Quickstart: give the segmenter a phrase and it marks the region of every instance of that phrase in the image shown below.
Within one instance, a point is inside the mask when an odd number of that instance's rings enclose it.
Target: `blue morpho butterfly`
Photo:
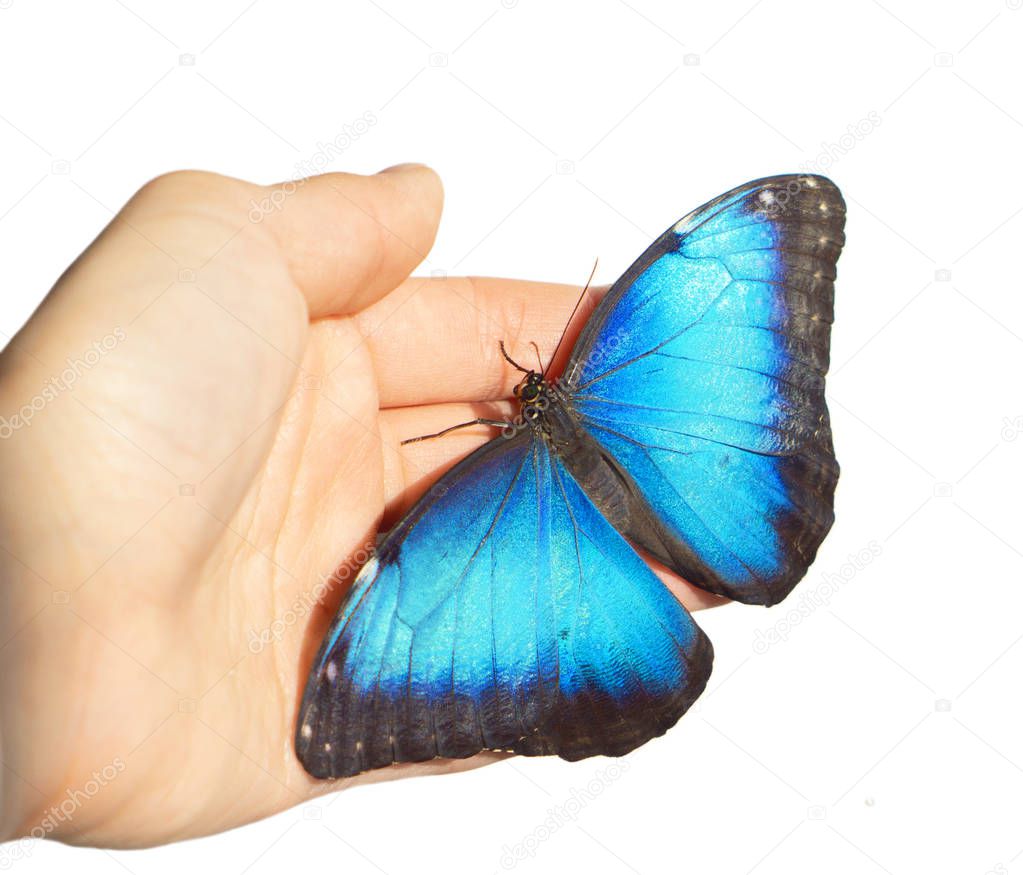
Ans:
[[[466,757],[486,749],[578,759],[594,755],[623,755],[673,726],[705,688],[712,662],[712,644],[631,545],[641,548],[694,585],[743,602],[770,605],[784,598],[806,571],[833,521],[833,497],[838,475],[824,393],[836,263],[843,244],[844,202],[833,182],[819,176],[793,175],[754,180],[709,202],[665,232],[612,287],[581,332],[560,380],[529,370],[515,391],[522,416],[442,477],[382,540],[340,608],[312,666],[298,718],[295,750],[308,773],[323,778],[349,776],[395,763]]]

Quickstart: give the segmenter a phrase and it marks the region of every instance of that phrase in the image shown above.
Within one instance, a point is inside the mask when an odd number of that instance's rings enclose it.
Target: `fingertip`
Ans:
[[[444,191],[440,175],[431,167],[423,163],[410,162],[393,165],[377,172],[376,176],[385,178],[400,188],[403,194],[415,199],[422,206],[424,213],[423,220],[432,222],[435,236],[444,202]]]
[[[369,177],[343,173],[330,173],[291,182],[291,193],[268,218],[266,223],[283,249],[291,274],[306,297],[312,318],[355,313],[399,285],[425,257],[434,243],[443,203],[443,191],[438,175],[430,168],[419,163],[393,166]]]
[[[435,176],[437,176],[436,172],[426,164],[419,162],[404,162],[389,166],[379,171],[377,175],[384,174],[392,174],[396,175],[405,174],[409,174],[413,175],[418,174],[422,171],[426,171]]]

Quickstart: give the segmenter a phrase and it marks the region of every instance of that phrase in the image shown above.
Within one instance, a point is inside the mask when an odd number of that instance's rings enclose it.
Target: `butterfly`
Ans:
[[[520,412],[514,422],[438,480],[380,542],[341,605],[311,667],[297,722],[295,749],[306,771],[318,778],[345,777],[396,763],[467,757],[484,750],[579,759],[595,755],[622,755],[671,728],[706,687],[714,654],[709,639],[636,551],[638,547],[697,587],[746,603],[769,605],[782,600],[805,573],[833,522],[833,497],[839,473],[824,394],[837,260],[844,242],[845,203],[833,182],[816,175],[786,175],[751,181],[699,207],[661,235],[611,288],[586,323],[559,379],[528,369],[515,390]]]

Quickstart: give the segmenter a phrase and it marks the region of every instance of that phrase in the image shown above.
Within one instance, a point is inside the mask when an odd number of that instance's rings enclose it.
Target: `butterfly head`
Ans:
[[[535,371],[528,371],[522,381],[515,387],[513,391],[521,406],[522,415],[526,422],[533,424],[538,424],[542,421],[544,413],[548,409],[550,386],[543,374]]]

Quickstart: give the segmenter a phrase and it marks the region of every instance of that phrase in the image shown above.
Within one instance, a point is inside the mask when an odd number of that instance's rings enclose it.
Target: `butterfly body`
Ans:
[[[582,330],[560,380],[530,369],[515,389],[520,416],[494,439],[445,474],[389,533],[354,582],[314,660],[299,715],[295,749],[308,772],[318,777],[341,777],[392,764],[505,749],[527,755],[554,754],[572,760],[597,754],[620,755],[666,731],[688,709],[707,683],[713,655],[709,640],[636,552],[639,547],[696,586],[748,603],[774,604],[804,575],[833,520],[832,499],[838,475],[824,395],[835,266],[843,241],[844,205],[835,185],[819,176],[781,176],[748,183],[706,204],[663,233],[611,289]]]

